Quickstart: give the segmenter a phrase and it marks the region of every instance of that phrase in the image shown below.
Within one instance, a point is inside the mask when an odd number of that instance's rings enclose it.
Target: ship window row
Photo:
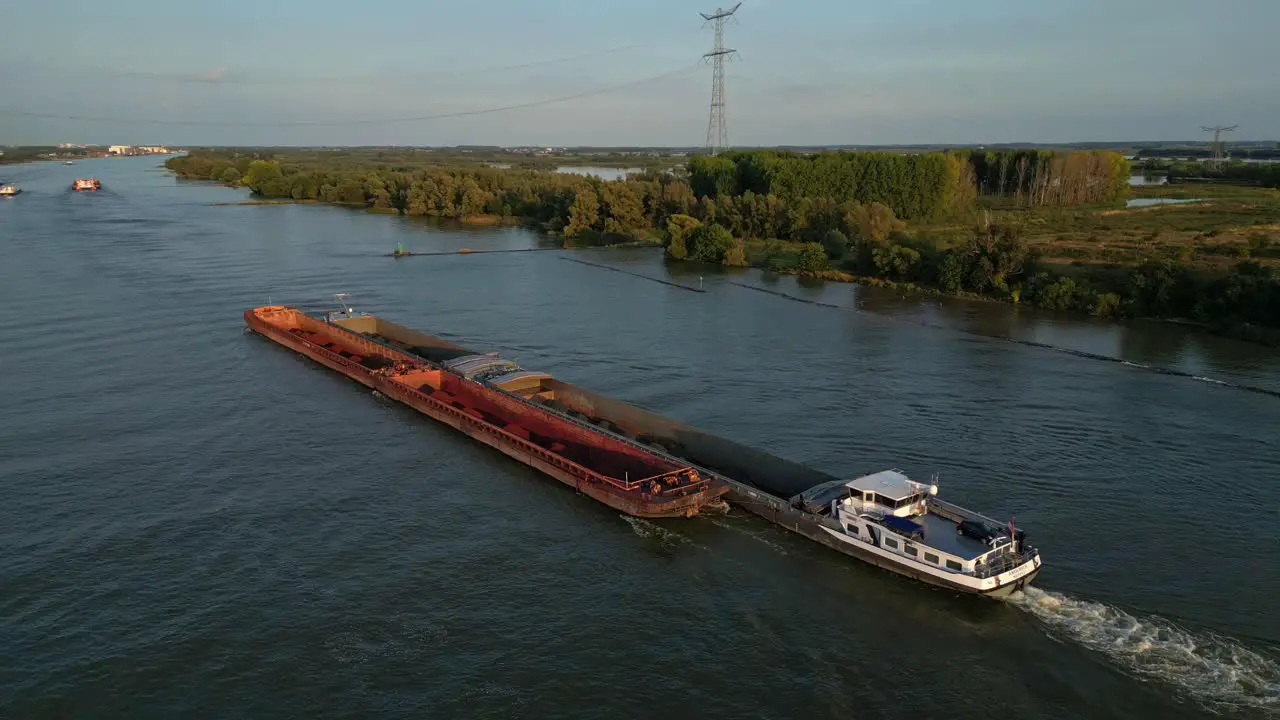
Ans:
[[[938,555],[930,552],[925,552],[924,557],[925,561],[935,564],[944,564],[946,568],[955,571],[963,571],[963,567],[961,563],[953,559],[946,559],[944,563]],[[916,555],[918,550],[914,547],[909,545],[906,548],[906,552],[912,555]],[[889,544],[894,541],[886,540],[886,544],[896,548],[896,543],[892,545]]]
[[[915,503],[921,500],[923,496],[919,495],[914,495],[899,499],[895,499],[878,493],[866,493],[864,499],[889,508],[901,508]]]

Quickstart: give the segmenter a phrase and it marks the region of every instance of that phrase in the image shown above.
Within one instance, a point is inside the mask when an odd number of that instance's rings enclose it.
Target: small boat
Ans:
[[[72,189],[78,192],[89,191],[96,191],[101,189],[101,183],[95,178],[78,178],[73,181]]]
[[[65,165],[74,165],[75,163],[73,161],[69,160],[64,162]]]
[[[0,197],[11,197],[21,193],[22,191],[20,187],[14,184],[10,184],[0,183]]]

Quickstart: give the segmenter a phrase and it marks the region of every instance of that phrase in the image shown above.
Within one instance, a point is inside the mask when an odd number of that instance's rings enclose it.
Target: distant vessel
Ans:
[[[65,165],[74,165],[75,163],[73,161],[69,160],[64,162]]]
[[[15,196],[22,192],[21,188],[14,184],[10,184],[0,183],[0,196],[7,197]]]
[[[88,191],[96,191],[101,189],[101,183],[95,178],[78,178],[73,181],[72,189],[79,192]]]

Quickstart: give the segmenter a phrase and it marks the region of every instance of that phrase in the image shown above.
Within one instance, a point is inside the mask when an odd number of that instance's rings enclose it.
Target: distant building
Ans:
[[[107,154],[117,156],[143,155],[150,154],[165,154],[169,152],[165,146],[140,146],[118,145],[110,145]]]

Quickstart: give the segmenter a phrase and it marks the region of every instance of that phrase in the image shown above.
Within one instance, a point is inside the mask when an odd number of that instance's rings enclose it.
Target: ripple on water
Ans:
[[[550,253],[433,258],[397,263],[379,255],[400,242],[424,250],[537,243],[530,235],[482,230],[460,237],[397,219],[316,207],[208,207],[237,193],[130,171],[128,158],[101,166],[116,198],[67,197],[60,167],[41,168],[20,203],[1,205],[0,288],[32,310],[0,317],[7,384],[0,419],[0,605],[2,716],[319,716],[339,706],[366,716],[591,715],[639,707],[654,715],[791,717],[800,706],[819,716],[987,716],[995,706],[1024,717],[1179,716],[1189,708],[1165,697],[1172,686],[1210,707],[1264,708],[1275,680],[1273,657],[1236,637],[1275,643],[1276,567],[1221,548],[1276,546],[1280,529],[1263,521],[1221,523],[1276,503],[1269,479],[1280,474],[1274,399],[1203,382],[877,316],[798,303],[728,285],[731,276],[839,305],[853,298],[846,286],[812,290],[789,278],[708,274],[703,295],[558,260]],[[919,477],[941,472],[943,496],[1025,527],[1046,556],[1045,591],[1020,600],[1037,623],[1011,622],[1003,606],[982,609],[867,567],[739,511],[687,521],[634,521],[241,330],[243,309],[271,299],[319,310],[342,290],[363,308],[481,349],[502,348],[525,365],[842,476],[897,466]],[[1186,353],[1164,350],[1167,328],[1073,330],[1082,347],[1119,350],[1136,363],[1178,365]],[[986,305],[956,316],[943,307],[900,305],[904,317],[1036,337],[1043,320]],[[1217,379],[1279,378],[1275,358],[1207,345],[1194,374]],[[653,251],[613,256],[643,275],[697,282]],[[1109,658],[1105,666],[1066,652],[1039,628]]]

